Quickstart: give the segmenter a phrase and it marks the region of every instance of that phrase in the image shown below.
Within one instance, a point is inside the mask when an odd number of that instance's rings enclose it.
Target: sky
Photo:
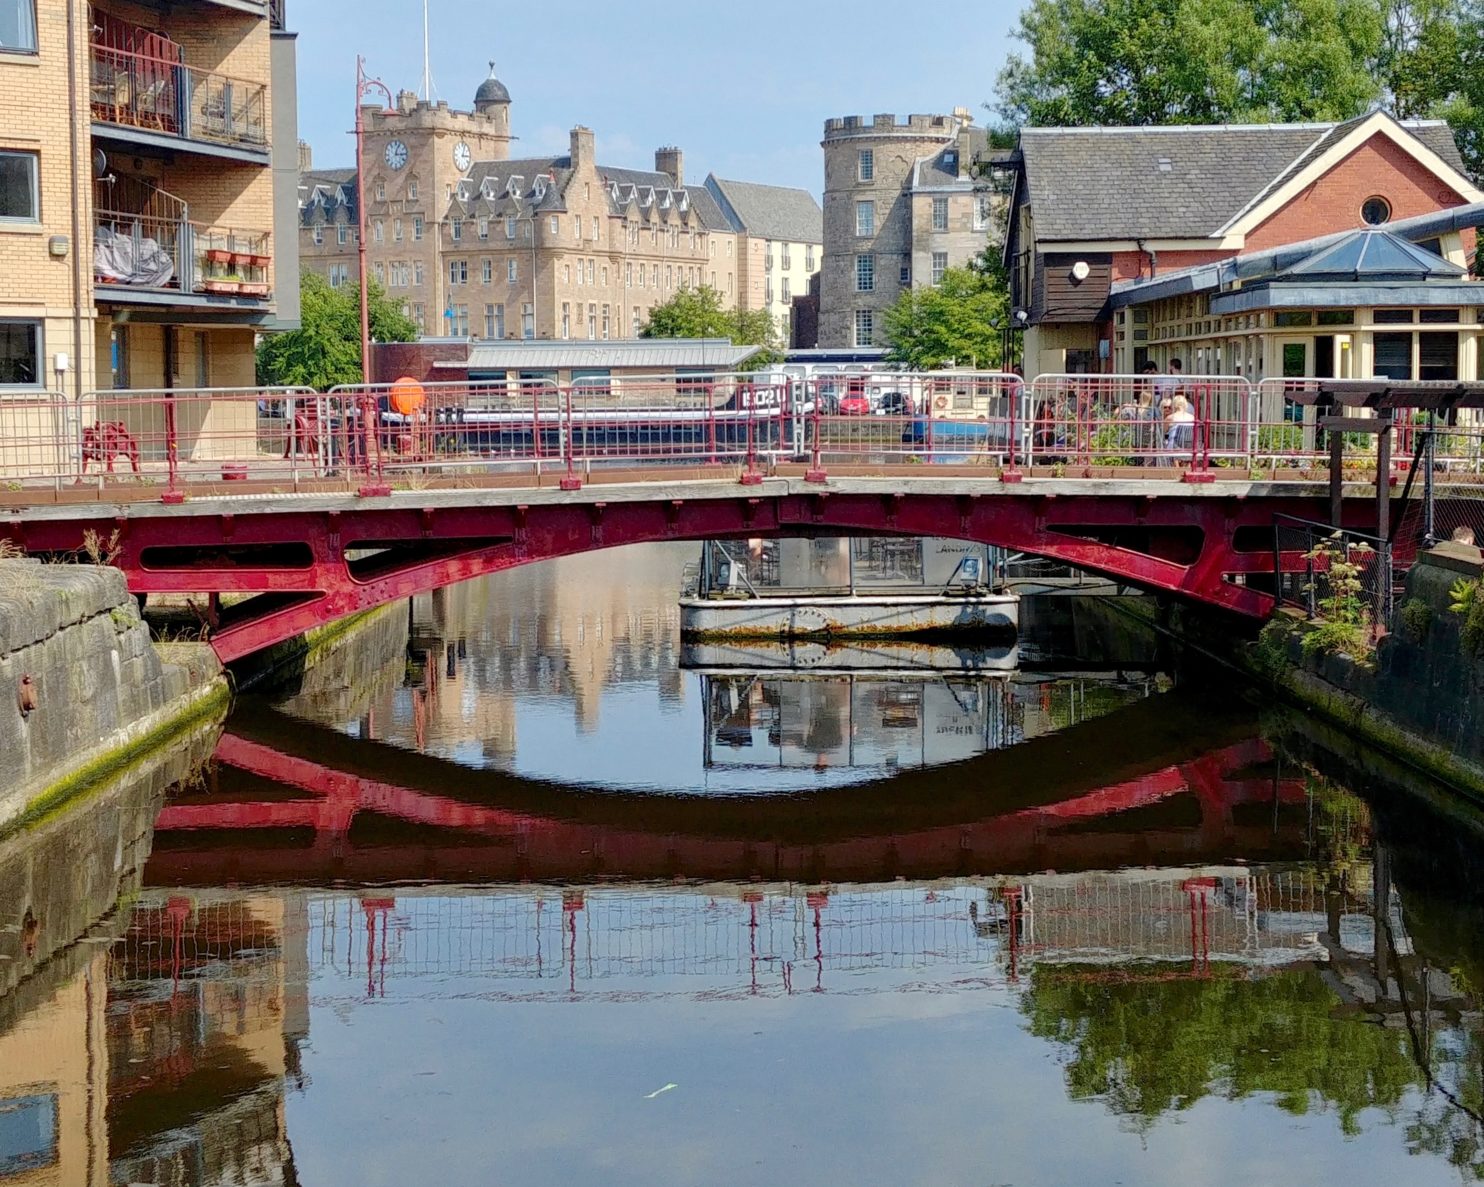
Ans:
[[[883,0],[751,0],[747,4],[633,5],[594,0],[483,6],[451,0],[430,0],[433,95],[467,110],[492,58],[512,97],[513,155],[564,155],[571,127],[580,123],[596,130],[599,164],[652,169],[654,148],[671,143],[684,149],[686,179],[699,182],[711,171],[724,178],[823,190],[820,139],[824,120],[832,116],[968,110],[983,124],[998,68],[1017,44],[1008,36],[1024,0],[1001,0],[960,10],[938,6],[922,10]],[[290,0],[287,23],[299,36],[299,130],[313,148],[316,167],[350,166],[356,53],[391,90],[420,90],[422,75],[422,10],[420,0]]]

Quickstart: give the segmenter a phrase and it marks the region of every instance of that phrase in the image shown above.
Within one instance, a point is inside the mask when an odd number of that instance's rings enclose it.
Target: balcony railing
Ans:
[[[95,284],[131,289],[267,299],[271,293],[269,277],[271,258],[269,233],[195,224],[183,219],[101,210],[95,213],[94,268]]]
[[[166,58],[94,44],[91,49],[91,109],[94,122],[138,128],[180,138],[241,148],[267,150],[268,138],[266,85],[202,70]]]

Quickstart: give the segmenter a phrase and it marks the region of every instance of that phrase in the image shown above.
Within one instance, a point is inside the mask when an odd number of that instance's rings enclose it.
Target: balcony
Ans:
[[[101,303],[135,303],[259,309],[270,299],[270,233],[205,225],[189,221],[185,203],[166,192],[141,185],[110,186],[107,196],[130,209],[111,209],[101,200],[95,209],[93,249],[95,299]]]
[[[264,164],[270,159],[266,85],[191,67],[184,62],[184,48],[161,35],[128,25],[104,14],[96,14],[90,64],[91,115],[96,135],[127,141]]]

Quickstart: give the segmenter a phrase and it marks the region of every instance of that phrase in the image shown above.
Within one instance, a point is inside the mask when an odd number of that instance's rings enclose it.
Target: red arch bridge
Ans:
[[[1304,569],[1304,548],[1284,546],[1274,526],[1282,516],[1388,534],[1396,494],[1424,470],[1430,508],[1475,507],[1482,435],[1467,422],[1484,400],[1484,385],[1190,379],[1177,393],[1179,418],[1162,421],[1149,377],[940,374],[888,376],[877,373],[806,382],[735,377],[556,388],[421,387],[413,411],[393,411],[389,391],[366,387],[321,395],[293,390],[114,392],[6,403],[10,432],[0,459],[0,535],[34,555],[94,555],[121,567],[133,592],[205,595],[217,653],[228,662],[353,612],[528,562],[653,541],[824,535],[952,536],[1058,561],[1138,587],[1258,619],[1272,611],[1277,573]],[[1405,564],[1420,532],[1397,536],[1395,558]],[[249,596],[218,614],[220,594]]]

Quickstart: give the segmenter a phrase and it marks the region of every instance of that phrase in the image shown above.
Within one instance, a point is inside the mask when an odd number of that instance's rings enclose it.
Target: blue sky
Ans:
[[[847,114],[945,112],[964,105],[982,122],[998,68],[1014,44],[1008,35],[1023,0],[999,0],[985,6],[917,10],[884,0],[752,0],[746,5],[638,6],[586,0],[489,6],[431,0],[434,93],[465,108],[493,58],[512,95],[516,153],[562,153],[574,123],[596,129],[600,163],[652,168],[654,147],[674,143],[686,150],[686,177],[700,181],[708,171],[732,178],[822,190],[820,139],[825,118]],[[311,143],[318,166],[350,165],[355,54],[393,90],[419,90],[422,70],[421,0],[290,0],[288,22],[299,38],[299,135]]]

